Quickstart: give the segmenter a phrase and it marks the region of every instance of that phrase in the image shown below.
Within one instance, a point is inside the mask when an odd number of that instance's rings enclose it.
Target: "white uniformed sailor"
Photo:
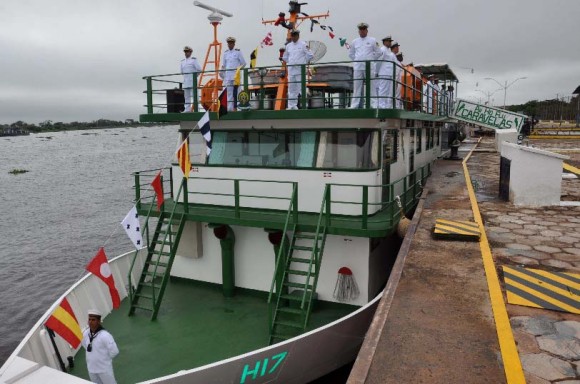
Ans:
[[[291,33],[291,41],[286,46],[282,59],[288,66],[288,110],[297,109],[298,97],[301,89],[302,69],[302,64],[308,64],[313,58],[313,53],[304,41],[299,41],[300,31],[294,29]]]
[[[403,109],[402,89],[403,85],[403,72],[404,74],[403,67],[404,67],[403,60],[403,53],[399,52],[399,48],[397,47],[392,52],[396,54],[397,64],[396,63],[395,74],[396,72],[395,78],[397,81],[395,99],[395,109]]]
[[[394,69],[393,65],[397,61],[396,56],[391,52],[392,40],[391,36],[388,36],[382,39],[383,45],[380,47],[381,55],[376,63],[375,73],[376,79],[376,85],[370,90],[374,91],[373,98],[371,104],[372,108],[393,108],[393,92],[394,82],[393,84]]]
[[[110,384],[117,384],[114,375],[112,362],[113,358],[117,356],[119,352],[118,348],[112,335],[102,327],[101,322],[102,312],[93,309],[88,311],[88,327],[83,333],[83,337],[81,343],[86,350],[86,360],[87,368],[91,381],[95,383]]]
[[[365,75],[366,64],[364,61],[379,59],[381,52],[379,46],[375,38],[367,36],[368,32],[368,24],[364,23],[358,24],[359,38],[354,39],[350,45],[349,56],[354,61],[353,68],[353,93],[350,108],[359,108],[362,101],[363,86]],[[372,79],[373,75],[372,72],[367,78]]]
[[[198,62],[196,58],[191,56],[192,54],[192,50],[190,46],[185,46],[183,50],[185,55],[185,58],[181,60],[181,72],[183,75],[183,84],[185,103],[185,108],[184,112],[192,112],[193,81],[193,72],[201,72],[202,69]]]
[[[223,54],[222,59],[222,64],[220,72],[220,77],[224,78],[224,83],[227,88],[228,111],[232,111],[236,109],[236,99],[237,97],[234,86],[235,74],[238,67],[246,67],[246,62],[240,50],[235,48],[236,39],[233,37],[228,37],[226,40],[228,47]]]
[[[425,84],[424,82],[422,91],[423,99],[423,104],[424,112],[431,114],[433,113],[433,91],[434,93],[433,82],[434,76],[429,74],[428,79],[428,80]]]

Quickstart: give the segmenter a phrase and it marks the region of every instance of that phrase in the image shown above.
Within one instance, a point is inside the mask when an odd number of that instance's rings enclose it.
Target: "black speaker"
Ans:
[[[167,113],[179,113],[184,111],[184,105],[185,101],[184,96],[184,91],[181,89],[172,89],[166,90],[167,108]]]

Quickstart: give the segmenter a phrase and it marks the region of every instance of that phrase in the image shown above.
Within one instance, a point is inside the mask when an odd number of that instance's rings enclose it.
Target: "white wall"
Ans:
[[[569,157],[542,150],[504,142],[502,146],[501,156],[511,160],[510,173],[510,183],[509,188],[510,200],[516,205],[541,206],[554,205],[559,205],[561,193],[562,166],[563,160]]]
[[[301,170],[249,168],[206,167],[197,166],[198,171],[190,174],[188,188],[190,192],[202,192],[234,194],[234,182],[230,180],[211,180],[195,179],[195,177],[256,180],[295,181],[299,182],[298,192],[299,210],[309,212],[320,212],[324,189],[327,183],[338,184],[373,185],[379,185],[381,178],[380,171],[348,172],[316,170]],[[288,183],[254,182],[241,181],[239,194],[290,198],[292,193],[292,185]],[[241,198],[240,205],[246,207],[265,208],[287,210],[289,206],[289,200],[273,200],[262,198]],[[362,187],[333,187],[333,200],[357,201],[362,203]],[[197,195],[189,193],[189,202],[230,206],[234,205],[234,197],[207,195]],[[355,215],[361,215],[361,205],[337,205],[333,204],[332,213]],[[173,166],[174,189],[177,193],[183,174],[178,166]],[[380,193],[375,193],[374,188],[369,188],[369,202],[374,203],[380,202]],[[369,207],[369,214],[374,213],[373,209],[378,210],[378,205]]]
[[[329,235],[327,237],[317,289],[318,296],[321,300],[337,302],[332,296],[338,275],[338,269],[343,266],[349,267],[353,272],[359,286],[361,293],[357,300],[348,304],[364,305],[368,300],[369,252],[368,238],[361,238]],[[275,264],[274,248],[268,240],[268,234],[263,229],[235,226],[231,226],[236,238],[234,251],[236,287],[269,292],[274,274]],[[196,280],[218,284],[222,284],[222,271],[221,248],[219,241],[213,234],[213,230],[203,223],[202,232],[204,255],[198,259],[176,255],[171,273],[172,276]],[[294,257],[308,258],[311,256],[302,251],[295,251]],[[300,269],[306,266],[299,264],[292,268]],[[188,233],[184,231],[182,237],[188,237]]]

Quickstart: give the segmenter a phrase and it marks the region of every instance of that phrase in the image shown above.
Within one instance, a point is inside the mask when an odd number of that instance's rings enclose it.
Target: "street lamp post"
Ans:
[[[501,89],[496,90],[492,92],[487,92],[482,90],[476,89],[476,91],[483,93],[487,98],[487,105],[491,104],[490,103],[491,96],[492,96],[497,92],[501,90]]]
[[[513,84],[519,80],[527,79],[527,77],[521,77],[516,79],[510,83],[508,85],[508,81],[506,80],[504,84],[501,84],[500,82],[493,78],[487,77],[488,78],[484,78],[484,80],[493,80],[501,87],[499,88],[504,90],[504,103],[503,107],[505,110],[506,106],[507,90],[507,89],[513,85]]]

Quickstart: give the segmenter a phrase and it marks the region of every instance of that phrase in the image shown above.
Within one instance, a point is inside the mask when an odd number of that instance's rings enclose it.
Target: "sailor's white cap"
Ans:
[[[400,46],[398,42],[393,42],[391,46],[391,49],[395,48]]]
[[[192,48],[189,46],[185,46],[183,49],[183,51],[192,51]]]
[[[87,312],[89,317],[90,316],[95,316],[102,317],[102,313],[99,310],[95,309],[89,309]]]
[[[370,26],[367,23],[363,22],[362,22],[357,25],[358,30],[359,29],[366,29]]]

